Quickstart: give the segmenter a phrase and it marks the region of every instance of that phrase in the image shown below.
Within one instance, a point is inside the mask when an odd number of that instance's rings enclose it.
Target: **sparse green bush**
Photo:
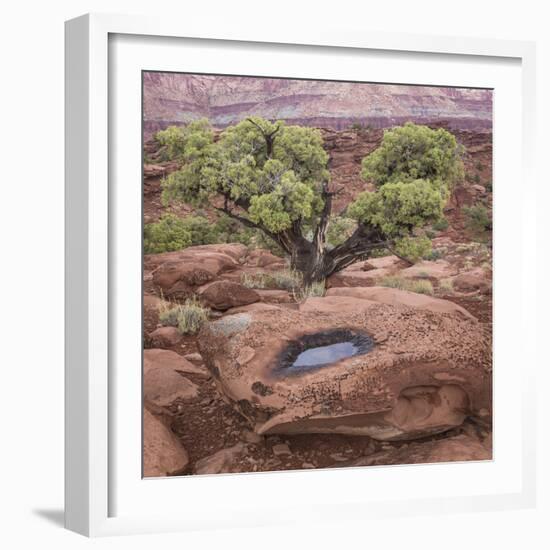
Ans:
[[[478,172],[481,172],[483,169],[483,164],[479,161],[478,160],[475,164],[475,167]]]
[[[480,176],[477,172],[473,177],[474,182],[479,185],[481,180]]]
[[[181,218],[173,214],[166,213],[161,216],[158,222],[147,224],[144,227],[144,251],[146,254],[168,252],[182,249],[188,246],[207,244],[211,244],[217,242],[215,228],[207,218],[199,216],[187,216]]]
[[[434,291],[432,283],[428,280],[413,280],[407,279],[397,276],[389,276],[384,278],[380,281],[380,285],[386,287],[399,289],[422,294],[433,295]]]
[[[182,249],[191,245],[192,241],[191,234],[182,220],[173,214],[164,214],[157,223],[144,224],[144,237],[143,246],[145,254],[168,252]]]
[[[432,248],[431,242],[429,238],[425,236],[420,236],[418,237],[405,237],[397,241],[395,247],[395,251],[398,255],[403,257],[412,262],[416,262],[426,256],[431,252]]]
[[[443,253],[442,250],[438,249],[432,249],[425,255],[423,257],[424,260],[433,261],[435,261],[443,257]]]
[[[489,215],[489,210],[481,203],[477,203],[472,206],[464,206],[462,210],[465,217],[465,222],[466,228],[475,234],[483,233],[488,230],[492,229],[492,221]]]
[[[438,220],[432,224],[432,227],[434,231],[444,231],[448,228],[449,224],[448,220],[443,217],[439,220]]]
[[[160,322],[166,326],[175,326],[181,334],[195,334],[208,319],[209,310],[201,305],[199,301],[195,298],[191,298],[186,300],[184,304],[180,304],[161,310],[159,317]]]

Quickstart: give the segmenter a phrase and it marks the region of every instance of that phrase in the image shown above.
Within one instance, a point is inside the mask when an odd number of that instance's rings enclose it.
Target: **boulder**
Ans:
[[[260,295],[254,290],[235,282],[234,281],[215,281],[199,289],[199,295],[202,301],[208,306],[214,309],[223,311],[233,307],[242,306],[261,301]]]
[[[491,281],[483,270],[479,269],[460,274],[452,279],[453,289],[459,292],[468,293],[479,291],[483,293],[489,291],[491,288]]]
[[[237,459],[239,458],[246,447],[243,443],[239,443],[232,447],[223,449],[210,456],[204,458],[197,461],[194,468],[194,473],[198,475],[202,475],[224,473],[231,473],[235,471],[235,464]]]
[[[327,279],[327,288],[340,287],[361,287],[374,285],[381,279],[390,275],[393,271],[389,268],[379,268],[367,271],[361,270],[356,270],[352,268],[348,268],[332,275]]]
[[[160,348],[171,347],[177,345],[182,338],[181,334],[176,327],[168,326],[164,327],[160,327],[149,333],[149,338],[151,343],[155,346]]]
[[[403,260],[394,255],[375,258],[371,258],[364,262],[363,269],[380,269],[397,268]]]
[[[250,266],[258,267],[262,268],[274,265],[275,264],[284,266],[285,264],[284,259],[281,258],[264,249],[257,249],[250,251],[246,258],[246,264]]]
[[[275,311],[254,311],[228,316],[204,326],[198,336],[199,348],[219,390],[258,434],[337,433],[368,436],[381,440],[406,440],[443,432],[461,424],[467,415],[477,416],[481,410],[491,410],[491,334],[489,328],[455,314],[393,305],[345,296],[330,296],[323,298],[310,298],[296,310],[285,308]],[[336,359],[294,366],[298,353],[312,347],[327,346],[333,336],[336,341],[356,345],[358,341],[371,343],[355,350],[361,354],[338,355]]]
[[[346,297],[353,298],[397,306],[404,306],[422,310],[443,313],[455,314],[467,319],[476,319],[466,309],[450,301],[408,291],[384,287],[369,287],[367,288],[331,288],[326,292],[327,297]]]
[[[143,354],[144,360],[144,371],[148,371],[152,368],[157,368],[172,369],[179,372],[201,376],[210,376],[205,368],[195,365],[190,361],[198,362],[202,362],[202,357],[197,353],[183,357],[175,352],[169,350],[159,349],[146,349]]]
[[[153,274],[153,282],[166,298],[180,300],[184,300],[192,296],[195,288],[213,280],[217,274],[216,270],[208,269],[199,264],[193,264],[181,259],[180,261],[169,261],[162,264]]]
[[[144,477],[156,477],[180,474],[185,470],[189,461],[188,455],[185,449],[168,427],[160,418],[149,411],[147,407],[144,407],[143,416],[143,473]]]
[[[158,352],[163,350],[145,350],[148,351],[156,351],[157,353],[154,360],[151,360],[151,354],[144,355],[143,384],[143,395],[145,400],[150,402],[159,407],[165,407],[169,405],[177,399],[188,400],[192,400],[198,396],[198,386],[186,378],[174,368],[172,358],[168,358],[167,362],[161,355],[160,361]]]

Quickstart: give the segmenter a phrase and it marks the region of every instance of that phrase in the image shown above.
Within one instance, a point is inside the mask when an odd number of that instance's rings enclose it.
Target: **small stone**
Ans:
[[[348,458],[338,453],[334,453],[329,455],[330,457],[331,458],[337,462],[343,462],[348,460]]]
[[[309,462],[303,462],[301,466],[302,468],[307,469],[314,469],[316,466],[313,464]]]
[[[288,445],[286,444],[278,444],[273,446],[272,450],[274,455],[276,456],[291,455],[292,453]]]
[[[202,355],[198,353],[191,353],[185,355],[184,358],[193,363],[202,363],[203,361]]]
[[[241,434],[242,439],[248,443],[254,444],[258,444],[262,442],[263,438],[259,435],[252,431],[248,430],[244,430]]]

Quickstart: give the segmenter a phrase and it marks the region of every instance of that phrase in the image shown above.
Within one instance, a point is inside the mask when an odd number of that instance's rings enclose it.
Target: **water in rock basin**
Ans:
[[[357,354],[358,350],[357,346],[351,342],[342,342],[308,349],[299,354],[298,356],[291,366],[292,367],[299,367],[321,365],[332,363],[344,358],[353,356]]]

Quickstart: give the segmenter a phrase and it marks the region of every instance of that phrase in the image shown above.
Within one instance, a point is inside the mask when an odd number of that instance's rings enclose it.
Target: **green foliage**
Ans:
[[[326,166],[328,157],[322,146],[321,134],[317,129],[288,126],[281,120],[274,123],[255,117],[226,129],[215,143],[211,129],[205,125],[185,129],[186,135],[182,158],[185,163],[181,170],[172,173],[164,182],[163,201],[179,200],[193,204],[205,204],[213,195],[220,195],[247,210],[249,219],[275,233],[285,230],[295,221],[310,219],[320,212],[322,202],[319,192],[319,184],[328,180],[329,174]],[[270,151],[265,135],[270,136],[271,145]]]
[[[483,169],[483,164],[479,161],[478,160],[475,164],[475,169],[479,172],[481,172]]]
[[[422,294],[433,295],[434,291],[432,283],[428,280],[413,280],[407,279],[397,276],[390,276],[383,278],[380,282],[381,286],[399,289]]]
[[[144,250],[145,254],[154,253],[168,252],[182,249],[189,246],[218,243],[217,238],[216,227],[205,217],[191,215],[181,218],[173,214],[164,213],[158,222],[144,225]]]
[[[163,149],[163,153],[164,160],[175,160],[182,161],[194,158],[206,146],[213,142],[213,133],[210,127],[207,119],[200,119],[190,123],[184,127],[171,126],[156,133],[154,138]]]
[[[448,220],[444,217],[439,218],[441,219],[435,221],[432,225],[432,229],[439,232],[444,231],[448,228],[449,224]]]
[[[362,175],[364,179],[371,180],[378,186],[398,182],[408,182],[420,180],[440,181],[446,187],[450,187],[463,178],[463,164],[461,158],[462,151],[455,138],[451,133],[443,129],[433,130],[426,126],[407,123],[403,126],[385,131],[381,146],[362,160]]]
[[[319,130],[251,117],[225,129],[217,139],[207,121],[197,121],[179,129],[170,128],[157,135],[157,139],[183,166],[163,180],[163,202],[181,201],[199,206],[209,203],[230,217],[231,223],[223,216],[213,227],[218,242],[227,240],[243,242],[250,246],[274,242],[283,243],[288,254],[298,252],[314,262],[317,255],[312,253],[312,239],[321,220],[325,221],[330,212],[326,204],[330,174],[327,167],[328,159]],[[429,253],[429,239],[412,237],[428,224],[441,221],[444,205],[450,194],[449,188],[463,177],[461,150],[452,134],[443,129],[435,130],[409,123],[404,126],[387,131],[379,148],[363,160],[362,173],[364,178],[374,181],[377,191],[362,193],[349,205],[345,215],[330,217],[323,254],[336,249],[335,256],[349,254],[345,242],[359,226],[350,254],[360,257],[394,245],[404,256],[416,259]],[[185,226],[193,244],[204,229]],[[232,224],[236,219],[248,229],[236,231]],[[307,259],[301,268],[308,273]],[[315,277],[323,277],[318,270]]]
[[[195,298],[191,298],[186,300],[184,304],[165,309],[160,312],[159,317],[160,322],[166,326],[175,326],[181,334],[195,334],[208,319],[209,314],[209,310],[201,305],[199,301]]]
[[[158,222],[144,225],[144,238],[143,245],[145,254],[168,252],[182,249],[192,244],[191,234],[187,229],[183,220],[172,214],[164,214]]]
[[[442,191],[441,181],[417,180],[407,182],[397,182],[387,183],[380,187],[377,192],[367,192],[360,193],[354,202],[350,204],[347,210],[349,216],[362,223],[377,227],[388,237],[395,238],[407,236],[413,228],[421,227],[428,223],[440,220],[446,197]]]
[[[354,219],[341,215],[339,216],[332,216],[329,222],[326,239],[330,247],[334,247],[343,243],[349,238],[357,227],[357,223]]]
[[[487,208],[481,203],[477,203],[472,206],[464,206],[462,210],[465,217],[465,222],[466,228],[470,230],[472,233],[477,234],[482,233],[488,230],[492,229],[492,221]]]
[[[403,257],[412,262],[416,262],[430,254],[432,250],[431,240],[425,236],[420,236],[416,237],[405,237],[395,242],[395,251],[398,255]]]

